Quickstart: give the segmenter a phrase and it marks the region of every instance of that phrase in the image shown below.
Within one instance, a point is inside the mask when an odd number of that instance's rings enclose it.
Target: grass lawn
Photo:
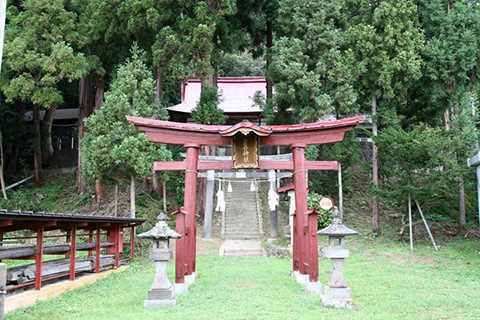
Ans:
[[[461,239],[444,244],[438,253],[425,246],[416,247],[415,253],[411,254],[407,244],[395,242],[372,242],[364,239],[349,243],[352,257],[345,264],[346,279],[352,289],[352,295],[360,311],[322,308],[319,296],[307,293],[302,285],[297,284],[289,275],[291,264],[289,260],[261,257],[244,258],[220,257],[210,253],[199,255],[197,265],[199,276],[186,294],[178,296],[177,307],[145,310],[142,303],[153,280],[153,264],[146,262],[137,262],[121,273],[113,274],[106,278],[53,299],[7,314],[6,319],[176,319],[480,319],[480,248],[478,240]],[[320,280],[325,284],[328,280],[331,263],[323,259],[320,263]],[[169,264],[170,280],[174,271],[174,262]]]

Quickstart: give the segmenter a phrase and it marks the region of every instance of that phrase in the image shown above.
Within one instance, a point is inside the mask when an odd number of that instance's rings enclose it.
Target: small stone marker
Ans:
[[[152,251],[150,254],[150,258],[155,264],[156,272],[154,281],[148,293],[148,297],[144,302],[144,307],[147,308],[174,306],[176,305],[176,300],[174,296],[174,290],[172,285],[167,278],[167,264],[173,254],[169,249],[169,239],[177,239],[181,237],[181,235],[170,229],[165,221],[168,219],[163,212],[157,217],[158,221],[157,224],[150,230],[139,235],[138,238],[151,239],[154,241]]]

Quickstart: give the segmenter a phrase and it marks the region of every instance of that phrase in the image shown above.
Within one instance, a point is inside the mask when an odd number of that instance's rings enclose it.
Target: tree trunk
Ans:
[[[35,132],[34,145],[34,169],[35,183],[36,187],[40,187],[42,180],[42,163],[41,140],[40,117],[40,107],[34,103],[33,110],[33,123]]]
[[[54,153],[52,137],[52,126],[54,118],[56,107],[53,106],[46,110],[44,118],[41,123],[42,139],[42,165],[47,166],[49,165]]]
[[[448,108],[447,108],[444,113],[443,116],[443,123],[445,127],[445,128],[447,131],[450,130],[450,113]]]
[[[5,182],[4,179],[4,169],[3,171],[4,165],[4,159],[3,148],[2,137],[2,133],[0,130],[0,187],[2,191],[3,198],[6,200],[7,200],[7,196],[5,188],[6,188]]]
[[[160,194],[160,185],[158,179],[157,173],[153,168],[152,171],[152,176],[151,180],[152,184],[152,191],[156,193]]]
[[[218,68],[217,64],[215,64],[211,67],[213,67],[212,84],[213,87],[218,88]]]
[[[95,191],[96,199],[97,203],[100,203],[104,198],[104,190],[101,179],[96,179],[95,182]]]
[[[162,73],[158,67],[156,70],[156,76],[155,91],[154,102],[158,103],[158,105],[161,105],[162,100],[163,88],[163,84]]]
[[[135,218],[136,214],[135,199],[135,179],[134,175],[131,175],[130,178],[130,216],[131,218]]]
[[[268,74],[268,69],[272,62],[272,54],[271,50],[273,43],[273,34],[272,17],[267,17],[266,24],[266,71],[267,69],[266,76],[266,96],[267,100],[272,99],[273,95],[273,85]]]
[[[103,104],[104,98],[104,82],[103,77],[99,76],[96,77],[95,88],[95,110],[96,110],[100,109]]]
[[[373,183],[375,188],[378,188],[379,184],[378,175],[378,148],[373,141],[372,160],[372,177]],[[373,232],[378,232],[380,228],[379,227],[379,207],[376,195],[373,195],[372,208]],[[372,95],[372,132],[374,136],[378,136],[377,117],[376,109],[377,107],[377,97],[374,95]]]
[[[78,143],[77,178],[77,192],[80,194],[85,194],[87,191],[87,185],[84,180],[82,175],[83,157],[81,145],[81,142],[84,136],[84,120],[89,114],[89,105],[90,83],[89,76],[85,76],[79,80],[79,103],[78,130]]]
[[[461,226],[466,224],[466,218],[465,201],[465,197],[464,182],[463,177],[460,178],[459,189],[459,218]]]
[[[118,182],[115,183],[114,198],[114,216],[117,217],[118,215],[118,208],[119,190],[119,186]]]

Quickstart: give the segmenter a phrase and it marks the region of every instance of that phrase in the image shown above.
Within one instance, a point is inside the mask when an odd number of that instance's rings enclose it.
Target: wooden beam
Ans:
[[[198,161],[198,171],[213,170],[226,170],[233,169],[232,160],[209,160],[207,161]],[[260,167],[257,169],[264,170],[276,169],[279,170],[293,170],[293,161],[279,160],[260,160]],[[309,170],[338,170],[338,162],[334,161],[305,161],[305,167]],[[185,170],[185,162],[171,162],[167,161],[163,162],[154,162],[154,170],[158,171],[171,170]]]
[[[0,220],[0,226],[9,226],[13,224],[12,220],[10,219],[6,220]]]
[[[190,132],[186,131],[182,131],[158,128],[153,128],[138,126],[138,129],[146,133],[149,141],[161,143],[174,144],[178,144],[183,145],[186,143],[191,143],[201,145],[231,145],[231,137],[224,137],[217,133]]]
[[[300,140],[304,145],[319,144],[325,144],[343,141],[344,133],[353,130],[353,125],[350,127],[345,127],[335,128],[323,130],[316,130],[301,132],[296,132],[274,133],[267,137],[260,137],[260,145],[290,145]]]

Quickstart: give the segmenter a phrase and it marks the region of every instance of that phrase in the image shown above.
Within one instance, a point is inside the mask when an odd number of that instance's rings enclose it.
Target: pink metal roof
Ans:
[[[218,88],[221,93],[221,101],[218,107],[226,113],[259,113],[263,111],[253,103],[253,98],[259,90],[265,97],[266,93],[266,81],[265,77],[219,77],[217,82]],[[200,79],[192,78],[186,83],[182,84],[182,92],[181,103],[167,108],[167,110],[185,113],[191,113],[198,103],[200,99],[201,85]]]
[[[185,123],[157,120],[130,116],[126,116],[127,120],[135,125],[147,127],[167,129],[183,131],[219,133],[232,128],[232,126],[220,125],[208,125],[189,123]],[[321,130],[339,127],[352,126],[362,122],[365,118],[365,116],[356,116],[358,117],[347,118],[339,120],[291,125],[280,125],[262,126],[262,130],[270,130],[274,133],[283,133],[308,131]]]

